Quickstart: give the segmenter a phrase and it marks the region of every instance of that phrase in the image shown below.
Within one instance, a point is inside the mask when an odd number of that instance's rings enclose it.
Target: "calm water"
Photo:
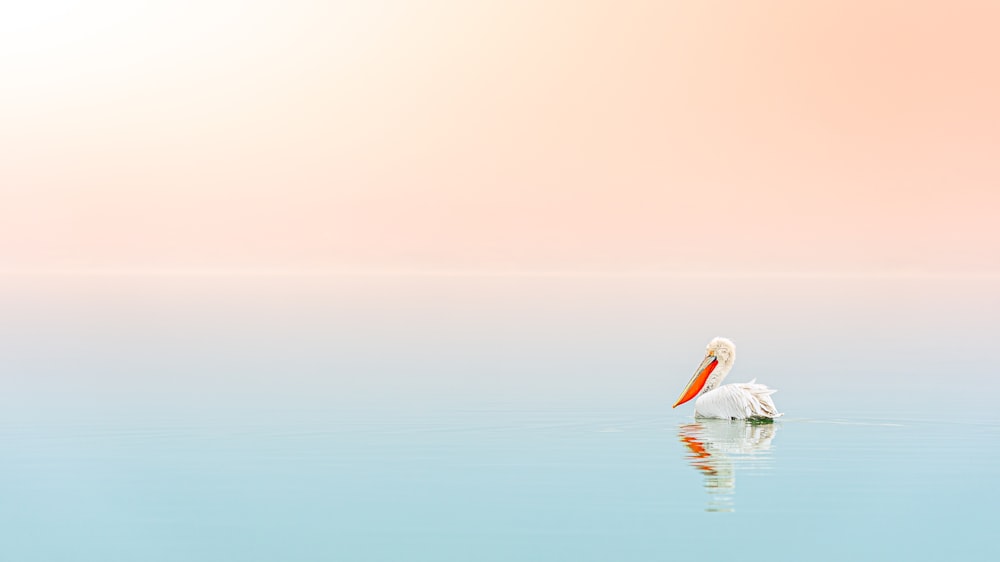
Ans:
[[[425,277],[417,278],[100,278],[6,279],[0,286],[0,381],[0,559],[13,561],[618,560],[724,559],[763,560],[998,560],[995,513],[1000,505],[1000,417],[996,410],[1000,299],[995,280],[650,279]],[[786,417],[770,425],[693,420],[691,406],[669,409],[715,334],[735,339],[739,355],[730,382],[755,378],[781,390],[774,398]]]

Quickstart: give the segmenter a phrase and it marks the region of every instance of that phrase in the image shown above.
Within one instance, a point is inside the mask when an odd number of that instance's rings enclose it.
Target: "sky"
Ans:
[[[0,271],[54,270],[485,271],[809,272],[995,274],[1000,273],[1000,158],[1000,73],[996,72],[1000,4],[987,1],[783,1],[725,2],[445,1],[243,2],[216,0],[158,2],[41,0],[0,4]]]

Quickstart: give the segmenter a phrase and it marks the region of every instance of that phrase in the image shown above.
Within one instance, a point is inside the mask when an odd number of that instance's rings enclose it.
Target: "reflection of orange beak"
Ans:
[[[691,424],[682,427],[681,441],[686,445],[691,452],[688,456],[691,460],[691,464],[697,469],[708,475],[716,475],[717,471],[713,465],[712,456],[702,442],[698,439],[701,426],[696,424]]]
[[[701,364],[698,368],[680,397],[673,406],[673,409],[697,396],[706,383],[709,376],[717,366],[718,362],[714,355],[707,355]]]

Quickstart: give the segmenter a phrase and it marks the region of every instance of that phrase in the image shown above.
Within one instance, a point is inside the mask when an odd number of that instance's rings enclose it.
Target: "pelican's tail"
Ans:
[[[738,386],[745,391],[743,394],[746,398],[744,405],[748,415],[746,416],[748,419],[755,418],[759,419],[764,418],[771,419],[779,417],[783,414],[778,411],[771,397],[778,390],[769,388],[765,385],[756,383],[756,377],[748,383],[739,383]]]

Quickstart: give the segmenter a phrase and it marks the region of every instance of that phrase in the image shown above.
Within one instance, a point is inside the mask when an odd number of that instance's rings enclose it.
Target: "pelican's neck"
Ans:
[[[710,375],[699,395],[706,393],[713,390],[722,384],[722,382],[729,373],[733,366],[733,359],[729,359],[727,362],[719,361],[717,366]]]

